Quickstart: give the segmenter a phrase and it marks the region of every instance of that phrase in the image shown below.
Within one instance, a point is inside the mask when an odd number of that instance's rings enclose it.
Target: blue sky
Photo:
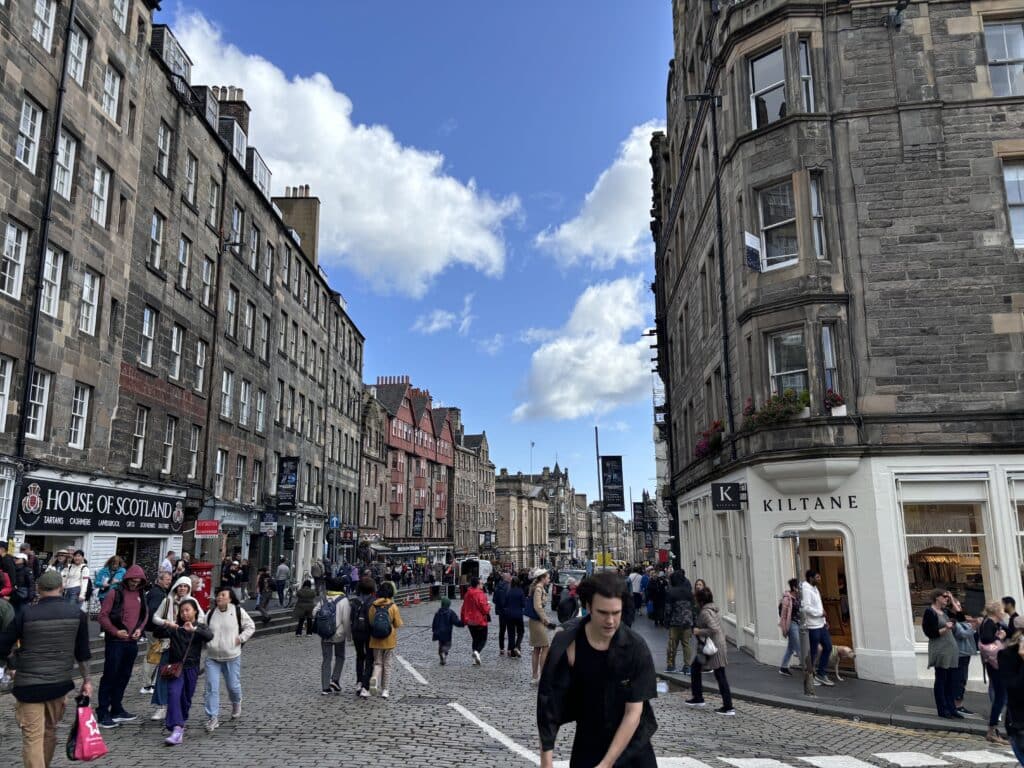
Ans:
[[[653,249],[647,229],[650,200],[649,137],[664,121],[665,76],[672,50],[669,0],[486,3],[457,0],[429,3],[204,0],[165,5],[157,20],[171,25],[194,61],[193,83],[242,86],[253,110],[250,140],[272,167],[274,193],[305,182],[322,201],[320,260],[366,338],[365,380],[405,373],[443,404],[461,406],[468,432],[486,429],[496,465],[528,472],[532,441],[534,471],[559,459],[579,490],[596,499],[593,426],[600,425],[602,453],[623,453],[626,479],[637,499],[642,488],[654,489],[649,342],[639,334],[653,323]]]

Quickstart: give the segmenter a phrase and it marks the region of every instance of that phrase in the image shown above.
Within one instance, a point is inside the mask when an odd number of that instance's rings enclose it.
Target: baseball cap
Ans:
[[[38,588],[47,591],[61,588],[63,584],[61,576],[54,571],[47,571],[40,576],[36,583]]]
[[[18,559],[27,560],[28,558],[27,554],[23,552],[19,552],[14,555],[14,559]]]

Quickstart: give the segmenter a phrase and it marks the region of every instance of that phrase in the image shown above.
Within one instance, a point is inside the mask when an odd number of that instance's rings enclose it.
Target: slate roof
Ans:
[[[465,435],[463,439],[463,444],[468,448],[476,450],[480,448],[484,440],[485,436],[484,434],[480,434],[476,435]]]
[[[431,413],[435,437],[439,438],[442,437],[445,420],[449,412],[449,408],[434,408]]]
[[[409,387],[409,384],[384,384],[380,385],[376,385],[377,398],[388,412],[391,417],[395,417],[400,409],[403,399]]]

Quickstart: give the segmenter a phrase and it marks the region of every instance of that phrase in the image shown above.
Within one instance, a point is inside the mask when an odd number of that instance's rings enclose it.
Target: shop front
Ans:
[[[757,464],[715,481],[740,486],[743,500],[738,509],[714,509],[711,484],[695,488],[679,501],[683,566],[691,579],[704,578],[714,593],[731,639],[766,664],[778,664],[785,646],[777,627],[777,606],[787,580],[812,568],[822,575],[820,590],[834,644],[853,646],[857,653],[856,670],[861,678],[901,684],[931,685],[932,676],[927,669],[927,642],[921,630],[921,617],[933,588],[949,589],[957,595],[969,616],[981,616],[985,603],[1009,594],[1021,598],[1024,531],[1024,456],[950,456],[929,458],[927,465],[910,457],[829,458]],[[980,666],[975,665],[973,687],[982,687]]]
[[[181,552],[186,493],[184,489],[158,484],[41,469],[26,474],[16,509],[17,515],[14,536],[17,543],[28,542],[40,557],[50,558],[55,551],[65,548],[82,549],[90,566],[96,571],[115,553],[128,564],[140,564],[149,576],[155,574],[162,559],[168,550]]]

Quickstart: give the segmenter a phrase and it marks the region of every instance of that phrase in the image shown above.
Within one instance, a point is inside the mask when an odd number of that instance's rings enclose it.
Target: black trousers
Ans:
[[[712,671],[718,684],[720,694],[723,700],[723,706],[727,709],[731,709],[733,705],[731,694],[731,690],[727,679],[724,667],[720,667]],[[702,672],[702,665],[695,660],[691,665],[691,686],[692,698],[697,701],[703,701],[703,689],[701,676]]]
[[[520,650],[521,643],[524,635],[524,620],[520,618],[518,619],[508,619],[509,650]]]
[[[498,640],[499,644],[499,649],[503,651],[505,648],[505,644],[506,632],[509,636],[509,648],[515,647],[512,644],[512,632],[511,632],[508,620],[503,616],[499,616],[499,636]]]
[[[487,625],[479,626],[469,625],[468,627],[472,640],[472,650],[478,652],[482,651],[486,645],[488,633],[488,629]]]
[[[365,689],[369,690],[373,667],[373,654],[369,647],[369,636],[364,639],[359,639],[353,638],[353,641],[356,654],[356,663],[355,667],[357,682]]]
[[[305,624],[306,630],[306,634],[309,635],[313,634],[313,616],[305,616],[298,619],[295,632],[296,636],[302,635],[302,630],[303,624]]]

